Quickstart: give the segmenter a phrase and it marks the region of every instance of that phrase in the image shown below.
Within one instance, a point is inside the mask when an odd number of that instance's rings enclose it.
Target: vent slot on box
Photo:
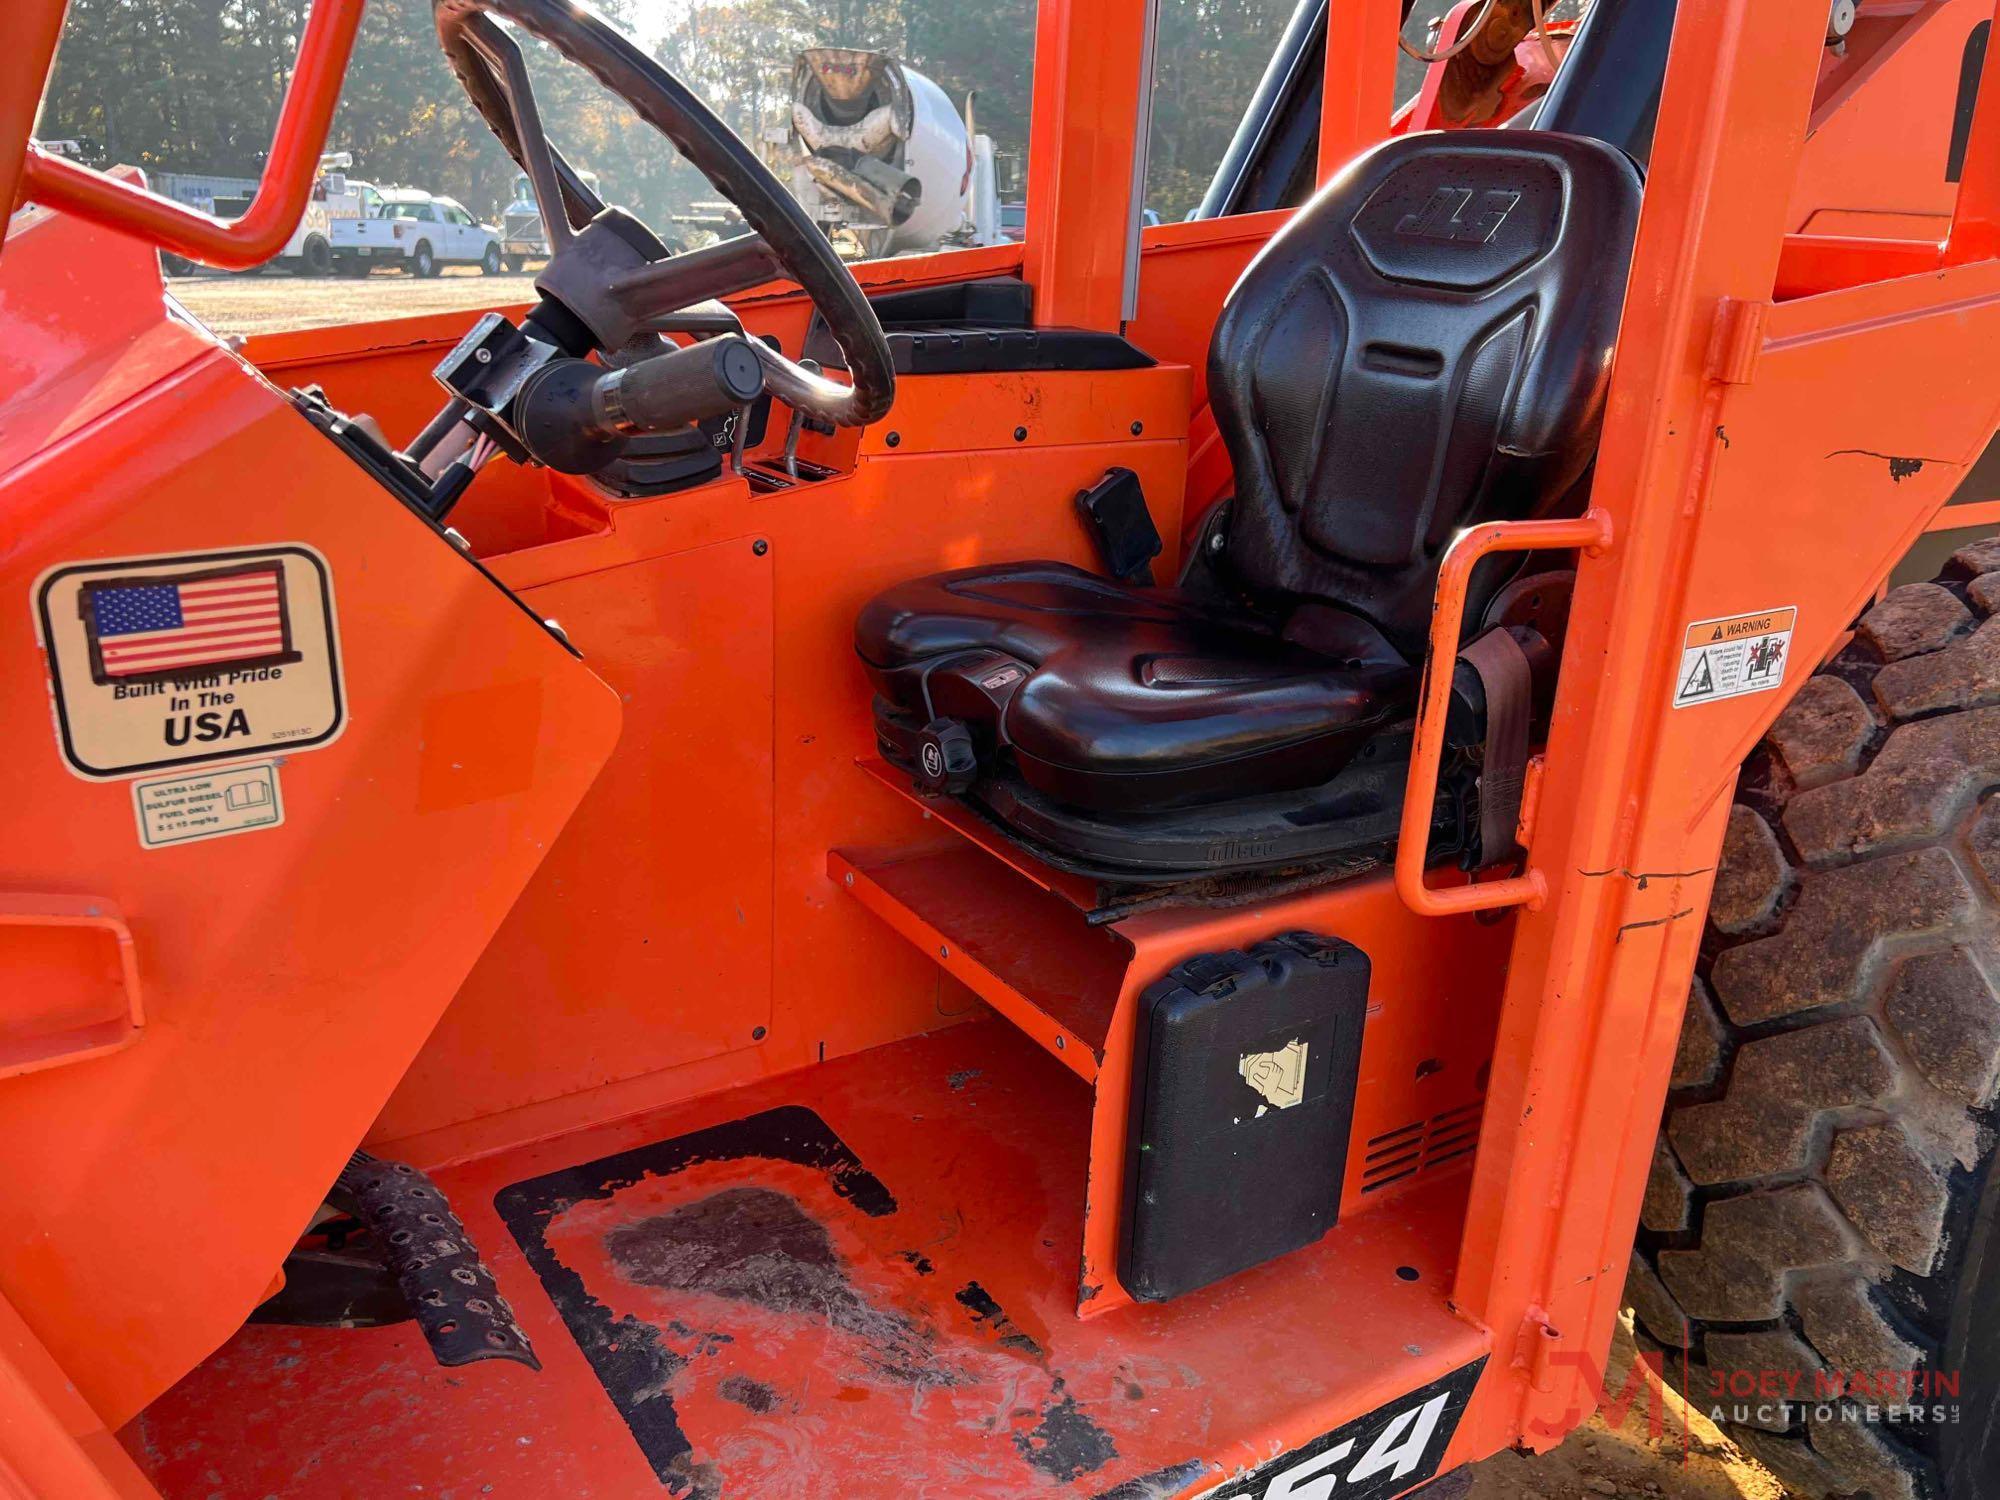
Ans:
[[[1477,1146],[1483,1099],[1475,1099],[1432,1116],[1429,1120],[1414,1122],[1369,1139],[1361,1188],[1364,1193],[1373,1193],[1395,1184],[1470,1158]]]

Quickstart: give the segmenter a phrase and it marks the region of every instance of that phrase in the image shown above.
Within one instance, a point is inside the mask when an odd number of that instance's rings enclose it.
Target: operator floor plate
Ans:
[[[1003,1024],[969,1024],[620,1123],[437,1172],[546,1364],[540,1373],[504,1361],[442,1370],[412,1325],[350,1331],[248,1326],[121,1434],[166,1497],[446,1496],[948,1497],[1101,1496],[1143,1500],[1201,1491],[1243,1465],[1270,1459],[1269,1423],[1390,1375],[1385,1350],[1409,1361],[1413,1388],[1467,1347],[1470,1333],[1443,1305],[1466,1184],[1458,1177],[1410,1193],[1338,1229],[1320,1244],[1171,1303],[1079,1322],[1074,1313],[1089,1091],[1077,1078]]]

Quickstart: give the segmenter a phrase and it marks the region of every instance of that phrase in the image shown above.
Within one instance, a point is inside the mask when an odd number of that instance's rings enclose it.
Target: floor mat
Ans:
[[[977,1282],[943,1285],[930,1258],[908,1243],[894,1196],[812,1110],[790,1105],[516,1184],[498,1194],[497,1208],[659,1478],[673,1489],[719,1496],[724,1474],[747,1488],[780,1487],[794,1457],[772,1431],[828,1394],[840,1407],[840,1447],[865,1472],[897,1472],[912,1483],[911,1423],[946,1425],[959,1439],[939,1479],[1028,1480],[1009,1471],[1024,1463],[1044,1478],[1067,1482],[1099,1468],[1116,1453],[1109,1437],[1047,1368],[1046,1352]],[[682,1414],[696,1429],[727,1434],[707,1459],[696,1459]]]

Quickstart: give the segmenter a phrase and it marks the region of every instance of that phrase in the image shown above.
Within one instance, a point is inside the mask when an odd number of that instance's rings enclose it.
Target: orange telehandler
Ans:
[[[480,113],[534,182],[553,250],[530,305],[224,343],[162,294],[160,250],[230,268],[263,260],[299,215],[361,16],[361,0],[313,5],[258,197],[224,224],[43,151],[28,138],[65,6],[20,0],[1,15],[0,472],[0,718],[7,746],[0,893],[0,1494],[30,1496],[1039,1496],[1343,1500],[1451,1490],[1483,1455],[1552,1446],[1603,1398],[1602,1359],[1627,1305],[1649,1357],[1802,1496],[1980,1500],[2000,1491],[1996,1097],[2000,1079],[2000,558],[1986,449],[2000,416],[2000,64],[1983,1],[1595,0],[1533,100],[1516,77],[1536,7],[1454,12],[1467,119],[1394,117],[1395,0],[1327,6],[1307,125],[1310,197],[1256,202],[1256,139],[1227,212],[1141,228],[1148,0],[1042,0],[1025,242],[848,267],[706,105],[590,10],[565,0],[435,0],[439,39]],[[594,191],[541,130],[523,37],[587,69],[739,206],[754,235],[680,256]]]

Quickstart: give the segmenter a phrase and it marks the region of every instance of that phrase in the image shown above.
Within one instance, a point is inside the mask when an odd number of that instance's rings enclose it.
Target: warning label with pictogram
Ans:
[[[1784,680],[1797,613],[1793,606],[1696,622],[1687,627],[1672,703],[1676,709],[1776,689]]]

